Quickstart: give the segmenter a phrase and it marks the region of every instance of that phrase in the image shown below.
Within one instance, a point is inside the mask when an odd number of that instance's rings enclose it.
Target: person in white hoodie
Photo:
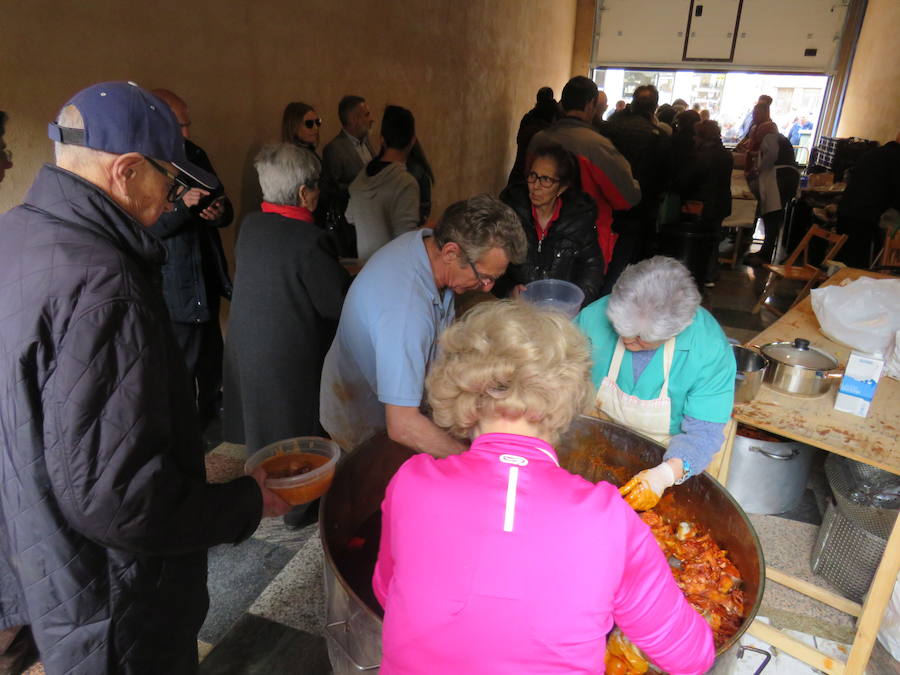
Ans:
[[[397,106],[389,105],[385,109],[381,125],[382,147],[381,153],[360,172],[349,187],[350,198],[346,212],[347,220],[356,227],[358,258],[365,261],[377,250],[399,235],[419,227],[419,186],[414,176],[407,171],[406,161],[416,139],[414,118],[410,110]]]

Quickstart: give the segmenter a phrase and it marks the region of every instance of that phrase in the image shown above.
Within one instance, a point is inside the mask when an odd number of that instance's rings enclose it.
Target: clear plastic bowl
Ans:
[[[584,293],[577,285],[563,280],[553,279],[543,279],[529,283],[521,295],[522,299],[536,306],[561,312],[570,318],[574,318],[578,313],[584,300]]]
[[[306,472],[279,478],[267,478],[264,485],[293,506],[310,502],[325,494],[331,485],[337,461],[341,452],[339,446],[332,440],[319,437],[306,436],[282,440],[264,447],[249,457],[244,468],[246,474],[250,474],[262,464],[268,473],[277,472],[289,472],[304,468],[313,467]]]

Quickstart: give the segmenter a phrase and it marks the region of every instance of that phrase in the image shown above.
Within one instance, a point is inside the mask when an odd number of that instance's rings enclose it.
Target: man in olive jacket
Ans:
[[[196,637],[207,610],[206,549],[215,544],[240,541],[254,532],[261,516],[286,512],[287,505],[263,487],[264,473],[215,486],[206,483],[201,439],[186,370],[168,320],[160,288],[161,245],[147,230],[182,192],[178,171],[213,188],[215,180],[187,162],[177,123],[169,107],[133,83],[109,82],[90,87],[75,95],[48,130],[56,145],[57,166],[42,167],[23,204],[0,216],[0,572],[0,628],[29,623],[47,674],[192,673],[197,671]]]

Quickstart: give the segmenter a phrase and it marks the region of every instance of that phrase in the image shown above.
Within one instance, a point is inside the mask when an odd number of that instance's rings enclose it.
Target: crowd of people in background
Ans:
[[[1,629],[30,624],[48,672],[195,672],[197,632],[206,610],[206,548],[248,538],[263,516],[283,516],[291,528],[310,522],[316,510],[307,505],[293,510],[266,487],[264,470],[219,486],[205,483],[200,430],[224,408],[224,437],[253,451],[283,438],[328,434],[349,451],[376,432],[434,458],[459,454],[476,438],[464,464],[495,453],[491,432],[543,437],[530,462],[555,460],[549,443],[596,389],[600,411],[623,409],[625,400],[656,406],[653,393],[620,389],[619,371],[641,374],[661,352],[660,377],[678,406],[675,416],[639,409],[628,424],[669,445],[663,463],[632,478],[654,505],[664,490],[702,471],[720,444],[733,400],[734,362],[721,328],[700,306],[701,286],[715,285],[722,224],[731,212],[732,175],[737,156],[767,232],[761,250],[745,260],[755,266],[773,259],[787,204],[798,192],[800,176],[792,145],[812,124],[801,116],[782,131],[770,118],[771,97],[761,96],[740,129],[735,153],[724,147],[721,127],[705,110],[680,99],[660,105],[658,89],[646,83],[610,111],[606,94],[587,76],[569,79],[558,100],[543,86],[517,129],[515,160],[500,196],[481,194],[455,202],[431,220],[432,172],[409,108],[385,106],[378,139],[369,138],[374,118],[365,98],[348,94],[336,106],[342,130],[319,151],[321,118],[313,105],[292,101],[283,110],[280,142],[264,145],[254,160],[263,202],[243,220],[236,242],[234,280],[228,273],[218,232],[233,222],[234,210],[206,152],[190,140],[193,121],[186,101],[167,88],[149,92],[127,82],[98,83],[73,97],[49,127],[57,164],[43,166],[24,202],[0,219],[0,333],[7,401],[0,419],[5,445],[0,534]],[[583,290],[585,310],[573,324],[504,302],[448,332],[440,372],[451,372],[455,339],[463,361],[482,349],[483,370],[510,383],[478,390],[485,401],[466,413],[432,378],[434,418],[422,410],[427,375],[437,356],[440,335],[456,320],[455,297],[478,290],[514,299],[534,280],[567,280]],[[686,672],[702,672],[713,657],[708,627],[683,603],[661,600],[681,596],[669,577],[661,584],[622,583],[628,591],[674,610],[634,626],[640,636],[665,619],[672,635],[691,634],[659,657]],[[532,388],[545,397],[545,369],[557,367],[562,410],[551,425],[527,402],[495,418],[515,384],[529,402]],[[664,255],[683,232],[695,232],[709,242],[700,266],[692,270]],[[504,315],[521,334],[515,359],[481,339]],[[594,509],[634,528],[638,519],[603,488]],[[381,603],[389,603],[393,560],[382,556],[374,588]],[[0,111],[0,181],[13,163],[2,137],[7,116]],[[232,300],[225,344],[218,321],[221,298]],[[570,355],[557,364],[539,351],[555,341]],[[422,459],[408,470],[426,491],[431,478]],[[638,546],[664,575],[667,566],[654,545]],[[873,159],[896,165],[896,142]],[[697,403],[691,396],[699,387],[721,404]],[[5,650],[17,629],[0,632],[0,655]],[[591,390],[586,335],[594,346]],[[572,479],[548,470],[547,485]],[[386,641],[385,662],[402,658]],[[539,380],[516,378],[537,368]],[[417,536],[396,526],[395,538]]]

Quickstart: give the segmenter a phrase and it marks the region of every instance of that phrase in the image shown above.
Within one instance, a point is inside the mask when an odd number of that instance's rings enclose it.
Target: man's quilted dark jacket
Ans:
[[[186,373],[170,327],[159,288],[160,243],[93,185],[62,169],[44,166],[22,205],[0,216],[0,538],[0,626],[31,624],[47,674],[188,673],[196,671],[196,636],[207,609],[206,548],[214,544],[239,541],[253,533],[263,506],[258,488],[249,476],[225,485],[206,484],[202,445]]]

